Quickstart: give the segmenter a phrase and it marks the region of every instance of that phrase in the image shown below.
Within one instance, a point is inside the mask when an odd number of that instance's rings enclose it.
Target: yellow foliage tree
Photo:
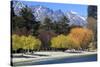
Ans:
[[[71,36],[67,35],[66,40],[66,42],[68,49],[80,49],[80,44],[76,39]]]
[[[61,35],[56,36],[58,37],[53,37],[51,40],[51,47],[58,48],[65,48],[64,44],[65,46],[66,44],[66,36],[61,34]]]
[[[76,41],[75,38],[72,37],[68,35],[69,36],[61,35],[63,34],[59,35],[56,37],[52,38],[51,43],[51,47],[57,48],[61,48],[74,49],[79,49],[80,47],[79,42]]]
[[[30,50],[31,48],[31,50],[35,49],[39,49],[41,45],[41,41],[33,36],[28,35],[30,36],[24,36],[12,35],[12,48],[18,50],[16,49],[23,48],[21,49],[26,49]]]
[[[38,39],[32,36],[28,36],[26,40],[27,42],[27,48],[32,49],[39,49],[41,45],[41,41]]]
[[[17,35],[12,35],[12,50],[16,50],[20,48],[22,47],[20,46],[21,44],[20,37]]]

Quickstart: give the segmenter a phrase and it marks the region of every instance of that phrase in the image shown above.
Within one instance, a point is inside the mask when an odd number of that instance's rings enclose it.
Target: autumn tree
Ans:
[[[69,36],[70,36],[76,39],[77,42],[78,40],[81,46],[81,48],[85,49],[88,48],[89,43],[93,41],[93,32],[91,30],[84,28],[75,28],[71,29]]]
[[[21,38],[17,35],[12,35],[12,50],[16,50],[15,51],[19,49],[20,48],[22,48],[21,44],[22,46],[20,39]]]
[[[26,50],[27,50],[30,51],[28,50],[40,49],[41,43],[41,41],[35,37],[30,35],[28,36],[24,36],[12,35],[12,49],[14,50],[18,50],[20,48]]]
[[[66,35],[58,35],[58,36],[51,39],[51,47],[57,48],[61,48],[72,49],[82,49],[80,48],[84,49],[87,49],[91,41],[92,43],[93,39],[93,32],[91,30],[84,28],[72,28],[69,34],[65,36]]]
[[[67,35],[66,40],[66,44],[68,45],[66,45],[68,49],[80,49],[81,47],[79,42],[73,37],[69,35]]]
[[[30,35],[29,36],[25,37],[27,36],[21,36],[21,38],[20,38],[22,42],[23,47],[22,48],[29,51],[28,52],[30,51],[28,50],[40,49],[41,43],[42,42],[38,39]]]
[[[56,36],[58,37],[53,37],[51,40],[51,47],[56,48],[71,49],[80,49],[80,45],[78,41],[74,38],[68,35],[66,36],[61,34],[61,35]]]
[[[56,48],[66,48],[67,47],[66,44],[67,44],[66,40],[66,36],[61,34],[61,35],[56,36],[58,37],[53,37],[51,40],[51,47]]]

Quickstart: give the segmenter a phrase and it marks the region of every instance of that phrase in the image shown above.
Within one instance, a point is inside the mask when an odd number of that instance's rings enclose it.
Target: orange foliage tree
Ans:
[[[84,28],[72,28],[69,35],[70,36],[76,39],[76,42],[77,40],[80,44],[81,48],[85,49],[88,48],[89,43],[93,40],[93,32],[91,30]]]

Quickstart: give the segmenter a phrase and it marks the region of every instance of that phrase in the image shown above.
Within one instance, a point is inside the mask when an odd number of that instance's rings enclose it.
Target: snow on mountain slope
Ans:
[[[39,21],[43,22],[45,18],[46,17],[50,18],[52,21],[52,22],[56,21],[57,22],[61,21],[61,20],[65,15],[67,17],[70,22],[69,21],[69,25],[76,25],[86,27],[87,23],[86,18],[81,16],[76,12],[72,11],[68,12],[65,13],[60,10],[57,10],[55,11],[51,9],[40,5],[36,5],[36,6],[29,7],[32,9],[33,13],[35,16],[37,21]],[[19,15],[18,14],[18,12],[24,7],[26,6],[22,3],[17,3],[14,7],[15,14]]]
[[[86,27],[87,23],[86,19],[84,19],[86,18],[79,15],[79,14],[73,11],[68,12],[66,13],[66,17],[70,20],[70,23],[68,24],[73,25],[77,25]]]

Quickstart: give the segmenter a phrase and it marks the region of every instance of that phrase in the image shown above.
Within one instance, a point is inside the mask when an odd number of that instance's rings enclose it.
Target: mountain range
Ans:
[[[76,12],[72,11],[66,12],[65,13],[60,10],[60,9],[55,11],[51,9],[40,5],[35,5],[37,6],[33,6],[29,7],[31,8],[33,13],[36,18],[37,21],[39,21],[43,22],[45,18],[46,17],[50,18],[52,21],[53,22],[57,21],[56,22],[62,21],[60,20],[65,16],[67,19],[68,17],[69,23],[69,25],[76,25],[84,27],[86,27],[87,23],[86,18],[80,15]],[[18,5],[14,6],[14,11],[17,16],[19,12],[24,6],[25,8],[25,5],[21,3],[20,2],[18,6],[16,6]]]

